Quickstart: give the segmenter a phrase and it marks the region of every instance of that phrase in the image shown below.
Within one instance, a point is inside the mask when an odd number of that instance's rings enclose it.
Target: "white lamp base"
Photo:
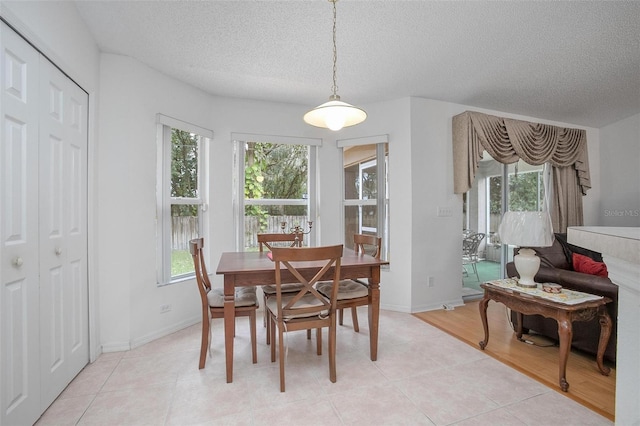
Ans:
[[[514,256],[514,261],[515,267],[520,276],[517,285],[526,288],[533,288],[537,287],[534,277],[538,272],[540,264],[540,258],[538,257],[533,249],[521,248],[518,255]]]

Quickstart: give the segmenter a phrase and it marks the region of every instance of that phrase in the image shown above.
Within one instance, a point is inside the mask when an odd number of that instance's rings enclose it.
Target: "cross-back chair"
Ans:
[[[301,247],[302,241],[299,236],[293,233],[260,233],[256,235],[260,253],[266,250],[271,251],[273,247]],[[270,297],[275,296],[276,290],[274,285],[269,284],[261,286],[263,293],[263,306],[265,306],[264,313],[263,324],[266,328],[266,344],[270,344],[270,337],[268,315],[266,308],[267,299]],[[299,291],[301,287],[299,283],[291,283],[283,286],[283,293]],[[310,331],[308,336],[310,339]]]
[[[370,306],[368,284],[361,280],[340,280],[337,298],[337,307],[339,314],[339,324],[343,326],[343,311],[347,308],[351,308],[352,320],[354,331],[359,333],[359,326],[357,314],[357,306]],[[362,255],[370,255],[378,259],[380,258],[381,250],[381,238],[373,235],[358,234],[354,234],[354,239],[355,251]],[[333,286],[332,282],[323,281],[317,285],[318,291],[327,296],[331,293]]]
[[[194,262],[196,281],[201,298],[202,316],[202,331],[199,369],[204,369],[207,351],[211,354],[210,344],[211,340],[211,320],[215,318],[224,318],[224,292],[220,289],[212,289],[203,255],[204,238],[197,238],[189,242],[190,251]],[[245,316],[249,317],[252,352],[252,362],[257,364],[256,329],[256,311],[259,305],[256,295],[255,287],[242,287],[235,290],[235,317]]]
[[[343,251],[343,245],[329,246],[305,248],[272,248],[271,257],[275,264],[276,284],[276,296],[267,300],[267,309],[269,314],[271,339],[271,361],[275,363],[276,347],[276,340],[278,348],[280,368],[280,391],[285,392],[285,368],[284,333],[297,330],[309,330],[315,328],[317,333],[317,356],[322,354],[322,328],[329,327],[328,349],[330,382],[336,382],[336,315],[337,291],[340,274],[341,259]],[[335,289],[328,298],[317,291],[314,285],[322,278],[327,279],[327,274],[331,274],[331,280],[335,285]],[[299,291],[292,293],[283,293],[282,289],[283,283],[287,283],[297,280],[302,286]],[[300,270],[301,267],[309,266],[309,262],[316,262],[321,269],[313,275]]]

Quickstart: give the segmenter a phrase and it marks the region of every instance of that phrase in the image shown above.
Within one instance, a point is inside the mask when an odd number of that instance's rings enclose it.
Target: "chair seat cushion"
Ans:
[[[346,300],[364,297],[368,295],[368,288],[363,284],[353,280],[341,280],[339,283],[337,299],[340,300]],[[330,298],[333,285],[333,282],[329,281],[324,281],[322,282],[318,282],[316,286],[317,290],[326,297]]]
[[[288,293],[297,292],[304,287],[303,284],[297,283],[290,283],[286,284],[282,284],[282,293]],[[276,295],[276,285],[265,285],[261,287],[265,295]]]
[[[258,305],[258,302],[256,294],[255,287],[242,287],[235,290],[235,307],[242,307]],[[210,307],[224,307],[224,293],[222,289],[216,288],[212,288],[209,292],[207,296]]]
[[[307,294],[300,299],[293,307],[293,309],[299,308],[317,307],[321,307],[323,306],[322,302],[311,294]],[[286,315],[284,317],[284,321],[297,318],[313,317],[319,315],[325,316],[328,315],[328,310],[324,309],[318,313],[305,313]],[[278,310],[277,297],[269,297],[266,302],[266,307],[277,317]],[[294,296],[289,296],[287,297],[282,297],[282,303],[284,307]]]

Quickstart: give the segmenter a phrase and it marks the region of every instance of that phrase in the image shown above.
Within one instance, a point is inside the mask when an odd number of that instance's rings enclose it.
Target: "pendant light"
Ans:
[[[367,115],[365,111],[357,107],[341,101],[337,93],[337,77],[336,79],[337,63],[336,30],[336,2],[339,0],[327,0],[333,4],[333,81],[332,90],[333,94],[329,97],[329,101],[320,105],[306,113],[303,120],[308,124],[318,127],[327,128],[334,131],[338,131],[344,127],[352,126],[361,123],[366,119]]]

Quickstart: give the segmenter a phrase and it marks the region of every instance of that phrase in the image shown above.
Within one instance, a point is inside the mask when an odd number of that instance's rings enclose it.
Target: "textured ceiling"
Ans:
[[[342,0],[337,3],[338,93],[344,101],[358,105],[410,96],[429,98],[598,128],[640,112],[640,2],[597,1],[591,2],[540,2],[374,1]],[[134,57],[153,68],[215,95],[293,103],[313,107],[329,99],[332,81],[332,7],[328,0],[272,1],[209,1],[76,1],[76,6],[102,51]]]

